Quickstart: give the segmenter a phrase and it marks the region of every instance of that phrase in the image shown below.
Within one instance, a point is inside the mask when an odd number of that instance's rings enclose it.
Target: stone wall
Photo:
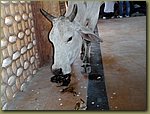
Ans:
[[[38,59],[38,54],[36,44],[34,25],[32,12],[31,5],[30,1],[1,1],[1,54],[1,62],[2,66],[1,73],[1,99],[2,105],[1,105],[3,110],[7,109],[7,103],[13,99],[18,91],[24,91],[27,85],[35,74],[36,74],[39,62]]]

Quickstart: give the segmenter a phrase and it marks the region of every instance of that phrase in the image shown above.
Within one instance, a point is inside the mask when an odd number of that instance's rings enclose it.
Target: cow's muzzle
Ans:
[[[70,73],[65,75],[63,75],[62,69],[56,69],[52,71],[54,75],[55,76],[51,77],[51,82],[62,84],[59,86],[68,86],[71,80],[71,74]]]
[[[52,73],[57,76],[58,75],[63,75],[62,68],[58,68],[60,69],[54,69],[53,68]]]

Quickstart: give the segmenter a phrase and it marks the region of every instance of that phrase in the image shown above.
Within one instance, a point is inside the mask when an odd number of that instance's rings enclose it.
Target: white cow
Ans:
[[[53,43],[54,49],[54,64],[52,65],[52,69],[53,73],[55,76],[51,78],[51,81],[54,82],[58,83],[62,82],[63,84],[61,85],[68,85],[70,82],[71,66],[75,60],[80,54],[81,47],[83,42],[88,42],[92,41],[97,42],[101,41],[99,37],[95,33],[94,35],[94,30],[96,26],[98,20],[99,14],[100,5],[102,4],[101,2],[97,2],[91,1],[87,2],[83,1],[69,1],[68,4],[68,8],[66,13],[65,16],[55,17],[47,13],[47,12],[42,9],[41,11],[44,16],[50,21],[52,22],[53,26],[50,32],[49,37],[50,41]],[[86,55],[88,54],[87,52]]]

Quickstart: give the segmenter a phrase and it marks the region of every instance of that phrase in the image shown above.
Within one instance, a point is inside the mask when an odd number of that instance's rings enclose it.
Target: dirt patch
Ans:
[[[110,65],[116,64],[117,62],[117,58],[115,56],[109,55],[104,55],[102,59],[103,60],[103,64]]]
[[[121,73],[129,72],[128,71],[128,69],[124,67],[122,66],[124,65],[120,65],[119,62],[120,58],[116,56],[108,55],[104,55],[102,59],[103,59],[103,62],[104,66],[108,68],[113,70],[114,71]]]
[[[120,67],[116,68],[116,71],[120,72],[124,72],[122,73],[127,72],[128,72],[128,69],[127,69],[123,67],[119,66]]]

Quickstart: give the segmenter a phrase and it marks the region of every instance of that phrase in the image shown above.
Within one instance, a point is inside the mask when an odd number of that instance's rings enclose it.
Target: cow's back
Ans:
[[[77,4],[77,9],[78,7],[76,18],[75,16],[75,21],[80,23],[82,25],[86,26],[92,30],[93,32],[94,30],[98,20],[100,7],[102,3],[97,1],[69,1],[68,3],[68,7],[67,11],[65,15],[67,16],[72,12],[74,4]]]

